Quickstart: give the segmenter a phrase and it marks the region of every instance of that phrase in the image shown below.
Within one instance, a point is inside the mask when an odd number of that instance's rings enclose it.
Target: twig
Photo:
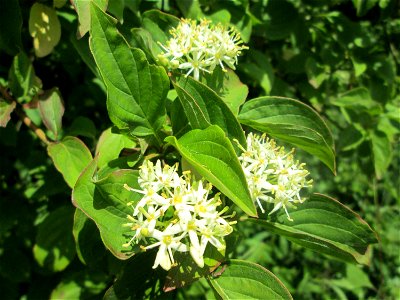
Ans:
[[[42,141],[47,145],[51,144],[49,143],[51,142],[47,139],[46,135],[43,130],[36,126],[33,122],[26,114],[20,106],[18,102],[11,96],[6,88],[1,85],[0,86],[0,91],[6,101],[10,103],[14,103],[13,102],[17,104],[15,111],[21,121],[35,133],[41,141]]]

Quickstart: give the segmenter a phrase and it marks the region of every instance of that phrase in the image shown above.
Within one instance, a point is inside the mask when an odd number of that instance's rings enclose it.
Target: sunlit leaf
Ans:
[[[214,125],[202,130],[193,130],[188,132],[178,140],[174,137],[169,137],[165,140],[176,148],[187,162],[194,167],[199,174],[203,176],[228,197],[246,213],[252,216],[256,216],[257,214],[255,207],[249,193],[245,176],[231,143],[222,130],[218,126]]]

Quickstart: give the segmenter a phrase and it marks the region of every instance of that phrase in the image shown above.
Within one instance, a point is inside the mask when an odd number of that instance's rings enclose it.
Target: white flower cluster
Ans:
[[[263,213],[265,212],[261,202],[273,203],[274,207],[269,214],[271,214],[283,207],[289,220],[292,220],[287,210],[287,206],[293,206],[297,203],[301,203],[305,200],[300,196],[300,190],[305,187],[310,187],[313,181],[305,179],[310,173],[304,169],[305,164],[299,164],[299,162],[294,160],[293,156],[294,148],[290,153],[285,153],[284,147],[278,147],[273,139],[266,138],[265,135],[260,136],[250,133],[247,138],[247,150],[240,145],[239,146],[243,152],[239,158],[246,177],[253,200],[257,203]]]
[[[177,164],[173,167],[166,165],[162,168],[160,159],[154,164],[147,159],[140,168],[138,183],[142,189],[134,189],[125,184],[124,188],[137,193],[143,194],[143,198],[135,204],[128,203],[133,209],[133,214],[127,216],[130,222],[124,225],[130,227],[134,234],[131,240],[123,246],[128,247],[134,244],[140,244],[143,250],[159,247],[153,268],[159,266],[168,271],[175,263],[173,255],[175,251],[182,252],[189,251],[193,259],[199,267],[204,267],[204,260],[203,256],[208,243],[216,247],[220,252],[224,252],[226,247],[224,237],[233,231],[232,225],[236,222],[229,222],[224,219],[234,215],[222,216],[229,208],[225,206],[221,211],[217,211],[217,207],[222,204],[217,194],[210,198],[209,195],[213,185],[208,183],[205,187],[203,181],[196,181],[191,178],[190,172],[186,172],[180,177],[177,172]]]
[[[188,19],[182,19],[178,26],[170,31],[172,37],[165,45],[159,44],[163,49],[165,53],[159,55],[159,59],[161,63],[166,64],[172,69],[178,69],[187,70],[186,77],[193,73],[194,79],[199,80],[200,74],[200,70],[211,74],[217,65],[221,66],[222,70],[226,71],[224,64],[234,70],[238,57],[243,49],[248,49],[248,47],[243,45],[239,33],[232,28],[228,28],[222,24],[212,25],[210,20],[202,19],[198,25],[196,21]]]

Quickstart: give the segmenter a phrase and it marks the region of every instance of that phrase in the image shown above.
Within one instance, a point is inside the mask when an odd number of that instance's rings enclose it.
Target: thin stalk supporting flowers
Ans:
[[[239,158],[248,183],[250,192],[253,200],[264,214],[266,212],[261,202],[271,203],[274,205],[273,209],[268,213],[271,214],[283,207],[288,218],[291,222],[292,220],[286,207],[295,207],[295,204],[302,203],[305,199],[300,196],[300,191],[306,187],[311,187],[313,181],[307,179],[309,172],[304,168],[305,164],[294,160],[293,154],[295,149],[286,153],[284,147],[279,147],[273,139],[266,138],[265,134],[261,136],[251,133],[247,137],[247,149],[243,148],[238,142],[239,146],[243,152]]]
[[[189,171],[184,172],[180,177],[177,172],[177,165],[161,167],[161,160],[157,161],[155,165],[147,159],[140,168],[138,183],[142,189],[134,189],[125,184],[124,188],[143,195],[142,199],[136,203],[127,203],[133,210],[132,215],[128,215],[129,222],[124,225],[130,227],[134,234],[128,243],[124,244],[125,248],[138,243],[142,249],[146,250],[159,247],[153,268],[160,265],[163,269],[168,270],[175,265],[174,252],[189,252],[193,259],[199,267],[204,267],[204,253],[208,243],[216,247],[218,251],[224,253],[226,246],[224,237],[234,231],[231,225],[237,222],[229,222],[225,219],[234,215],[222,216],[229,208],[225,207],[218,212],[217,208],[222,204],[218,194],[210,197],[212,185],[201,180],[197,181],[193,179]]]
[[[219,65],[226,72],[225,65],[234,70],[238,57],[244,49],[248,49],[248,47],[244,46],[239,33],[235,29],[225,26],[220,23],[213,25],[210,20],[202,19],[198,25],[196,21],[188,19],[182,19],[178,26],[170,30],[171,38],[165,45],[159,43],[165,53],[159,55],[159,59],[162,64],[166,65],[171,69],[178,69],[186,71],[186,76],[192,75],[198,81],[200,77],[200,72],[212,73],[216,66]]]

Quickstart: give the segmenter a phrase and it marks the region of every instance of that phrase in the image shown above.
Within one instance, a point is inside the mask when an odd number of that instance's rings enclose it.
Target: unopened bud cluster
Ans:
[[[175,264],[174,255],[175,251],[182,252],[189,251],[193,259],[199,267],[204,267],[204,260],[203,256],[208,243],[216,247],[218,251],[224,253],[226,246],[224,237],[233,231],[232,224],[236,222],[229,222],[224,219],[231,216],[221,216],[229,209],[225,206],[221,211],[216,210],[222,203],[218,195],[210,196],[212,185],[201,180],[196,182],[188,171],[180,177],[177,172],[177,165],[161,167],[161,160],[157,161],[155,165],[147,159],[140,168],[138,182],[141,189],[134,189],[125,184],[126,189],[143,195],[142,199],[136,203],[128,203],[133,209],[132,215],[128,215],[129,223],[125,224],[133,230],[133,238],[123,246],[128,247],[135,244],[139,244],[143,250],[159,247],[153,268],[160,266],[167,271]]]
[[[288,219],[292,221],[287,209],[287,207],[293,206],[297,203],[301,203],[305,200],[300,196],[301,189],[307,187],[311,187],[312,181],[307,179],[309,172],[304,168],[305,164],[301,164],[297,161],[295,161],[293,155],[294,149],[287,153],[284,148],[277,146],[274,140],[266,138],[265,135],[260,136],[250,133],[247,138],[247,150],[239,145],[243,153],[239,158],[248,183],[250,192],[254,202],[257,203],[263,213],[265,212],[262,202],[271,203],[274,205],[273,209],[268,213],[271,214],[282,208],[285,210]]]
[[[243,49],[249,49],[241,43],[243,43],[238,32],[219,23],[215,26],[208,20],[202,19],[198,25],[196,21],[188,19],[182,19],[178,26],[170,31],[172,38],[164,45],[160,44],[165,53],[159,55],[160,62],[167,65],[172,69],[180,69],[186,71],[186,76],[192,74],[197,81],[200,77],[200,72],[212,73],[216,66],[219,65],[226,72],[225,65],[234,70],[238,57]]]

